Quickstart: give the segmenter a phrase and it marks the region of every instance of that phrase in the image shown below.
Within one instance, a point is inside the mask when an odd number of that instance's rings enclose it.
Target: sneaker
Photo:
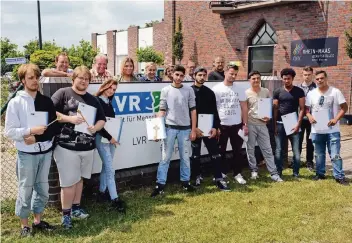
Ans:
[[[222,191],[231,191],[231,190],[228,186],[225,180],[218,180],[220,181],[216,181],[216,184],[219,190],[220,189]]]
[[[252,172],[251,173],[251,179],[254,180],[258,179],[259,178],[258,174],[259,173],[254,171]]]
[[[25,237],[30,237],[32,236],[31,229],[28,227],[26,226],[22,228],[20,232],[20,237],[24,238]]]
[[[223,179],[227,179],[227,175],[223,173],[221,173]],[[214,176],[213,179],[214,183],[216,180],[216,179]],[[228,183],[229,183],[229,181],[225,181]]]
[[[121,213],[125,213],[126,211],[126,207],[125,202],[118,197],[119,198],[114,199],[111,203],[111,208],[115,209],[119,212]]]
[[[184,190],[189,192],[193,192],[197,189],[188,182],[187,183],[183,183],[182,187],[183,189]]]
[[[234,176],[234,179],[240,184],[246,184],[246,182],[243,178],[241,174],[239,173],[238,175]]]
[[[323,175],[316,175],[311,179],[315,181],[322,180],[323,180],[327,178]]]
[[[46,231],[50,232],[54,230],[55,228],[55,227],[44,221],[40,221],[40,223],[38,224],[34,224],[33,222],[32,227],[32,229],[35,230]]]
[[[63,217],[62,215],[62,219],[61,223],[62,222],[61,224],[64,229],[69,229],[73,228],[71,217],[70,215],[64,215]]]
[[[339,179],[336,179],[336,182],[342,185],[349,186],[349,182],[345,179],[347,178],[343,178]]]
[[[195,181],[195,186],[200,186],[203,179],[201,176],[197,176],[196,180]]]
[[[161,194],[164,194],[164,190],[162,189],[164,189],[164,185],[160,184],[157,184],[151,195],[151,197],[155,197]]]
[[[307,166],[308,170],[312,172],[313,170],[314,172],[314,163],[312,161],[308,161],[310,162],[307,162]]]
[[[85,219],[89,217],[89,215],[86,211],[81,208],[79,209],[73,210],[71,214],[73,218],[78,219]]]
[[[283,182],[282,178],[277,174],[273,175],[272,174],[271,178],[273,181],[278,182]]]

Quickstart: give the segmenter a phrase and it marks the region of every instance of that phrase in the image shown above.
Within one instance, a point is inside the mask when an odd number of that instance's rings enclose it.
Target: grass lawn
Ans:
[[[330,176],[328,180],[315,182],[310,179],[311,173],[303,168],[301,181],[293,181],[290,176],[291,171],[285,170],[284,183],[273,183],[269,178],[264,176],[255,182],[251,182],[246,186],[241,186],[231,182],[232,192],[222,192],[217,190],[210,178],[206,178],[204,185],[194,194],[187,194],[182,192],[178,185],[169,185],[164,196],[155,199],[149,198],[152,188],[146,188],[130,192],[125,192],[122,197],[128,202],[128,210],[125,217],[107,209],[107,204],[98,205],[94,202],[85,202],[86,209],[92,215],[88,220],[74,221],[74,229],[70,231],[63,230],[59,227],[61,217],[59,211],[55,209],[46,209],[44,219],[58,225],[58,229],[51,234],[37,233],[34,237],[21,240],[21,242],[43,242],[47,243],[58,242],[229,242],[233,243],[246,242],[311,242],[317,243],[334,242],[345,243],[352,242],[352,186],[340,186]],[[2,219],[1,242],[14,242],[19,241],[19,221],[14,215],[14,204],[3,203],[1,211]]]

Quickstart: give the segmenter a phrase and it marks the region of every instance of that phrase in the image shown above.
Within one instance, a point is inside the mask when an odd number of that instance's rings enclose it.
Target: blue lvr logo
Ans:
[[[160,98],[160,91],[150,91],[148,92],[133,92],[119,93],[115,93],[114,99],[112,100],[112,104],[116,115],[138,114],[141,113],[151,113],[158,112],[159,108]]]

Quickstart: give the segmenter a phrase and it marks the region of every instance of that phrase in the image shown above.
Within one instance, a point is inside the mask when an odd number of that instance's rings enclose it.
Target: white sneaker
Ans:
[[[251,173],[251,179],[254,180],[258,179],[259,178],[258,174],[259,173],[254,171],[252,172]]]
[[[271,175],[271,179],[276,182],[283,182],[282,178],[278,175],[277,174],[272,176]]]
[[[233,178],[240,184],[246,184],[246,182],[243,178],[241,174],[240,173]]]

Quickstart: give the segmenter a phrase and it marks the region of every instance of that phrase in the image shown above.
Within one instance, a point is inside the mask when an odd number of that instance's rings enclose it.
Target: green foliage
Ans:
[[[139,48],[137,51],[137,56],[138,62],[153,62],[159,65],[162,65],[164,61],[164,59],[163,54],[154,50],[153,47],[149,46],[144,48]]]
[[[25,50],[25,52],[24,50],[25,55],[32,55],[35,51],[40,50],[39,47],[39,43],[38,39],[33,39],[35,40],[30,40],[27,44],[23,46]],[[45,41],[42,46],[42,50],[49,51],[59,52],[62,51],[63,48],[59,47],[55,42],[55,40],[51,41]]]
[[[90,68],[91,68],[93,61],[94,57],[97,55],[97,51],[94,50],[89,41],[86,41],[82,39],[80,42],[80,45],[76,46],[72,45],[67,51],[67,52],[70,57],[70,65],[73,60],[73,58],[71,61],[71,57],[76,57],[81,59],[81,66],[82,64]],[[72,66],[75,66],[77,64],[72,64]]]
[[[182,26],[182,22],[180,16],[177,21],[177,26],[176,31],[173,37],[173,55],[176,59],[180,63],[183,58],[184,53],[183,48],[183,41]]]
[[[351,31],[347,31],[345,32],[346,38],[346,50],[347,54],[351,59],[352,57],[352,25],[351,25],[350,30]],[[351,24],[352,24],[352,17],[351,19]]]
[[[147,28],[148,27],[154,27],[152,26],[156,23],[160,23],[159,22],[158,20],[152,20],[152,21],[145,23],[145,27]]]
[[[79,66],[84,65],[82,58],[75,56],[69,56],[70,62],[70,68],[74,69]]]
[[[5,61],[5,58],[18,57],[22,56],[23,54],[17,50],[18,46],[10,41],[9,39],[5,37],[6,38],[1,38],[1,75],[5,74],[7,72],[11,72],[13,69],[13,65],[7,65]]]

